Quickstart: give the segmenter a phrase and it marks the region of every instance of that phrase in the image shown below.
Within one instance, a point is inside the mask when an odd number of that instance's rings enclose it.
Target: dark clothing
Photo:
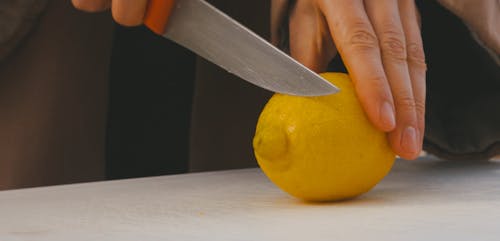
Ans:
[[[107,140],[107,174],[109,179],[178,173],[187,171],[189,126],[194,82],[194,56],[190,52],[151,33],[145,28],[128,28],[116,27],[115,37],[111,68],[111,85]],[[427,79],[427,95],[426,126],[424,149],[433,154],[448,159],[485,159],[500,154],[500,74],[498,66],[482,47],[475,41],[462,21],[434,1],[417,1],[422,15],[422,33],[428,66]],[[329,66],[330,71],[346,71],[340,59],[336,57]]]
[[[422,17],[422,30],[425,52],[428,66],[427,79],[426,127],[424,145],[424,149],[433,154],[446,159],[487,159],[500,154],[500,68],[486,51],[475,41],[467,28],[462,21],[434,1],[417,1],[420,5],[420,10]]]
[[[126,28],[117,25],[111,59],[110,80],[110,96],[107,132],[106,175],[110,179],[137,177],[170,174],[188,172],[188,158],[189,132],[195,73],[195,55],[183,48],[151,32],[146,27]]]

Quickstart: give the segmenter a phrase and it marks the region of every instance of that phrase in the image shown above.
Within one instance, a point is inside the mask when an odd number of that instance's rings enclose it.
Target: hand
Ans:
[[[122,25],[127,26],[137,26],[143,23],[144,15],[146,11],[148,0],[72,0],[73,5],[78,9],[89,12],[96,12],[106,10],[111,8],[112,14],[116,22]]]
[[[389,141],[395,153],[406,159],[413,159],[418,157],[422,147],[424,128],[425,98],[425,79],[426,67],[420,32],[419,15],[413,0],[297,0],[290,13],[289,30],[291,56],[318,73],[325,71],[329,61],[339,52],[351,76],[359,99],[368,117],[375,126],[381,130],[388,132]]]

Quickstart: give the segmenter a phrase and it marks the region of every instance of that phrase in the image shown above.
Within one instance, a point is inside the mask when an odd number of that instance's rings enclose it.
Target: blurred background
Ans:
[[[115,178],[195,171],[215,170],[256,166],[252,151],[251,143],[257,118],[270,93],[238,79],[227,72],[150,32],[145,27],[125,28],[114,24],[109,12],[90,14],[75,10],[69,0],[18,0],[0,2],[0,134],[0,189],[18,188],[88,181],[104,180],[108,176]],[[269,35],[269,1],[233,1],[215,0],[210,2],[266,39]],[[108,171],[120,165],[122,170]],[[106,142],[111,143],[106,154]],[[177,119],[166,123],[165,118]],[[114,160],[106,163],[106,156]],[[189,113],[188,108],[192,105],[193,112]],[[189,126],[192,122],[190,132],[186,132]]]
[[[109,12],[87,13],[76,10],[69,0],[1,0],[0,5],[0,190],[48,185],[239,168],[257,167],[252,150],[252,140],[259,113],[272,93],[254,86],[234,76],[177,45],[151,32],[143,26],[127,28],[114,23]],[[496,152],[499,146],[487,146],[499,136],[500,109],[493,103],[500,103],[499,69],[487,51],[478,44],[463,22],[435,1],[417,1],[422,15],[422,32],[428,64],[428,94],[426,118],[426,148],[451,160],[461,155],[465,158]],[[215,6],[266,39],[269,39],[270,1],[263,0],[246,1],[208,0]],[[345,70],[337,57],[331,62],[330,70]]]

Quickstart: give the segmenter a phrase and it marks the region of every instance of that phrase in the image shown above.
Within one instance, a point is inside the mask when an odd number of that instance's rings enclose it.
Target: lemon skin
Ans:
[[[323,77],[340,88],[340,92],[332,95],[316,97],[302,97],[279,94],[275,94],[266,105],[259,118],[253,143],[254,153],[260,167],[270,180],[286,192],[300,199],[308,201],[332,201],[352,198],[369,191],[388,174],[395,160],[395,156],[388,143],[385,133],[375,128],[367,118],[357,98],[351,81],[348,75],[340,73],[323,73]]]

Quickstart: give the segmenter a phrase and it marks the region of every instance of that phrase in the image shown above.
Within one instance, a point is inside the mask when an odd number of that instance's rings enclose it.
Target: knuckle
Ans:
[[[421,101],[417,100],[416,102],[415,100],[415,109],[417,112],[418,113],[423,116],[425,113],[425,101]]]
[[[102,10],[100,5],[95,3],[95,1],[89,0],[72,0],[72,3],[75,8],[83,11],[90,12],[97,12],[101,10]]]
[[[346,45],[350,48],[355,51],[372,51],[378,49],[378,41],[376,36],[373,32],[368,24],[361,21],[357,21],[359,22],[355,23],[347,35]]]
[[[404,38],[402,34],[397,31],[391,30],[387,30],[381,35],[383,36],[381,41],[382,53],[385,57],[389,58],[394,61],[401,62],[407,62],[407,53]]]
[[[423,48],[421,44],[413,43],[409,43],[407,46],[408,57],[408,61],[413,65],[420,68],[427,69],[425,57],[425,54]]]
[[[420,117],[421,116],[423,117],[425,114],[425,100],[416,98],[415,101],[414,105],[417,113],[418,113]]]
[[[416,108],[416,103],[414,98],[409,95],[404,95],[396,98],[396,103],[397,107],[398,107],[404,111],[414,112]]]

